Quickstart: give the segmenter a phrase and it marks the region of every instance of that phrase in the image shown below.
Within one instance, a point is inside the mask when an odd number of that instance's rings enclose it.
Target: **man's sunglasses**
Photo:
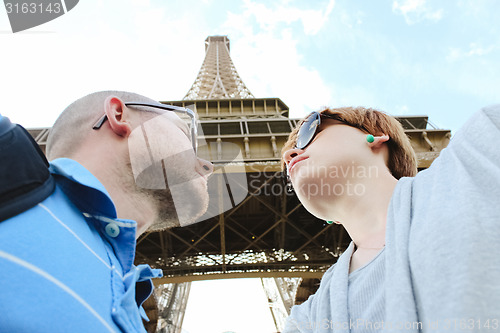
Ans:
[[[191,119],[190,131],[192,144],[195,154],[197,153],[197,121],[195,115],[193,111],[187,108],[180,107],[172,105],[161,104],[161,103],[156,104],[140,102],[126,102],[125,105],[128,106],[140,106],[147,107],[180,113],[188,115]],[[100,129],[103,124],[107,119],[106,113],[93,125],[93,129],[96,130]],[[138,111],[153,112],[162,114],[165,112],[157,111],[152,111],[140,110]]]
[[[319,112],[315,111],[306,117],[300,126],[297,137],[295,148],[302,149],[306,148],[312,141],[316,135],[321,124],[321,118],[325,118],[337,120],[349,126],[355,127],[360,129],[366,132],[369,132],[362,126],[356,126],[348,123],[337,115],[332,115]]]

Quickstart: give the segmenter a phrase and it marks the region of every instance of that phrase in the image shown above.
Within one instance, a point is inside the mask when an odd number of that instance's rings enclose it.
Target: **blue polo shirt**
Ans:
[[[147,265],[133,266],[136,242],[136,221],[117,219],[115,207],[105,188],[91,173],[78,163],[70,159],[62,158],[51,162],[50,170],[56,180],[56,188],[52,195],[31,209],[0,223],[0,332],[87,332],[146,332],[141,319],[146,317],[141,305],[152,292],[152,278],[161,276],[161,270],[152,269]]]

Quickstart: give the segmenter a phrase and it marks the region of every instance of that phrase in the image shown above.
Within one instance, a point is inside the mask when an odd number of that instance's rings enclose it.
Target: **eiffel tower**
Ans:
[[[227,36],[209,36],[205,41],[205,58],[194,83],[184,98],[186,100],[213,99],[211,100],[224,99],[252,98],[254,97],[245,85],[239,75],[230,56],[230,42]]]
[[[137,241],[136,264],[147,263],[153,267],[163,269],[164,277],[153,282],[157,285],[154,298],[150,298],[144,305],[150,320],[148,332],[181,332],[183,318],[189,294],[191,281],[228,278],[260,278],[269,301],[269,305],[278,333],[282,330],[284,321],[292,305],[305,301],[317,288],[321,277],[347,247],[351,239],[341,225],[324,223],[307,212],[295,195],[280,190],[285,188],[280,163],[280,151],[290,132],[300,120],[289,118],[289,108],[278,98],[255,98],[239,76],[230,56],[230,44],[227,36],[209,36],[205,41],[205,58],[193,85],[183,99],[163,103],[186,107],[192,106],[200,119],[201,130],[198,154],[218,166],[225,166],[228,177],[242,172],[241,165],[250,185],[247,198],[223,213],[191,226],[144,234]],[[436,128],[425,116],[404,116],[398,118],[410,139],[417,156],[420,170],[428,167],[450,140],[450,130]],[[30,128],[29,132],[44,151],[50,128]],[[226,149],[224,143],[229,143],[238,149]]]
[[[350,238],[342,227],[334,224],[326,225],[308,213],[294,195],[261,191],[264,186],[284,188],[280,168],[280,151],[290,132],[300,120],[288,118],[288,107],[278,98],[255,98],[240,77],[230,55],[230,42],[227,36],[209,36],[205,41],[205,58],[193,85],[181,101],[165,101],[164,103],[186,107],[191,105],[198,114],[202,130],[199,139],[216,148],[216,153],[210,153],[199,144],[199,156],[213,162],[216,167],[231,160],[231,150],[223,149],[223,142],[231,142],[243,152],[243,158],[239,162],[244,164],[249,178],[258,184],[246,199],[231,210],[221,214],[217,217],[188,227],[168,231],[162,236],[150,235],[139,239],[138,252],[152,258],[165,253],[165,247],[174,245],[184,249],[178,252],[172,251],[177,257],[167,265],[165,261],[161,263],[165,274],[170,272],[171,276],[164,278],[163,282],[181,282],[164,284],[157,288],[161,315],[158,323],[162,332],[180,332],[191,281],[208,278],[257,277],[261,279],[277,332],[281,332],[292,305],[304,302],[319,286],[319,280],[325,270],[332,265],[350,242]],[[426,168],[449,141],[449,131],[436,129],[425,116],[407,116],[399,119],[411,139],[418,158],[420,168]],[[191,261],[195,256],[200,264],[187,268],[182,258],[188,254]],[[172,268],[174,264],[184,268],[176,275]],[[196,247],[185,247],[186,240],[191,241]],[[217,255],[212,249],[215,243],[219,247]],[[153,249],[152,244],[160,244],[161,249]],[[177,276],[180,274],[192,274],[190,278]],[[184,244],[179,243],[176,239],[184,238]],[[278,265],[285,262],[289,263],[282,268]],[[214,255],[219,256],[220,260],[213,260]],[[213,276],[214,270],[219,272],[218,276]],[[203,248],[206,254],[198,255]],[[204,241],[206,246],[200,246]]]
[[[245,119],[249,117],[267,119],[271,118],[286,119],[282,111],[289,111],[286,106],[276,99],[271,99],[271,105],[276,107],[277,112],[269,114],[256,112],[255,106],[261,104],[261,100],[256,99],[244,83],[238,73],[230,55],[230,42],[228,36],[208,36],[205,41],[205,59],[192,86],[183,99],[183,105],[194,103],[201,100],[219,103],[228,99],[236,101],[246,100],[241,104],[242,108],[241,115],[226,115],[225,119],[236,118]],[[182,320],[190,290],[190,281],[181,283],[164,284],[157,288],[157,294],[160,314],[159,325],[167,332],[181,332]],[[277,277],[275,278],[261,278],[262,284],[269,301],[269,307],[278,333],[283,329],[286,317],[290,314],[290,310],[294,303],[295,293],[302,278],[289,278]],[[279,151],[276,142],[276,138],[272,136],[273,156],[277,159]],[[213,119],[215,114],[203,114],[198,112],[199,119]],[[245,146],[247,161],[251,156],[248,141]],[[223,132],[227,124],[221,123],[218,130]],[[262,127],[268,125],[264,120],[262,123],[254,122]],[[264,100],[263,109],[267,109],[268,100]],[[170,101],[166,104],[179,104],[178,101]],[[217,119],[221,119],[217,113]],[[246,104],[246,109],[242,106]]]

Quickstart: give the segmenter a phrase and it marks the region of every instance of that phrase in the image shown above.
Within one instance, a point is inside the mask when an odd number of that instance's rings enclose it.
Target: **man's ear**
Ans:
[[[368,142],[369,147],[374,151],[378,150],[383,147],[383,143],[387,142],[390,139],[388,135],[384,134],[380,136],[374,136],[374,141],[372,142]]]
[[[124,137],[128,137],[130,134],[132,129],[131,126],[125,118],[124,114],[126,107],[124,103],[116,96],[110,96],[105,99],[104,106],[105,113],[107,117],[111,128],[114,133],[120,136]]]

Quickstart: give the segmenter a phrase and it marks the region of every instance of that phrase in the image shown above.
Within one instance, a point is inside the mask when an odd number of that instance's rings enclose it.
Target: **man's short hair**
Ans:
[[[47,158],[50,160],[61,157],[72,157],[74,152],[79,148],[88,132],[92,130],[92,126],[104,113],[104,102],[107,97],[111,96],[115,96],[119,98],[124,102],[135,101],[151,102],[151,99],[135,93],[120,91],[100,91],[85,96],[77,100],[71,104],[63,111],[54,124],[49,133],[46,150]]]
[[[386,143],[388,147],[389,153],[388,161],[387,165],[392,175],[397,179],[404,177],[414,177],[417,173],[417,159],[409,138],[404,132],[402,125],[395,118],[380,111],[369,108],[359,107],[344,107],[335,109],[325,108],[318,112],[330,115],[334,115],[347,124],[357,128],[365,128],[369,134],[376,136],[386,134],[391,138]],[[282,157],[284,152],[295,147],[296,143],[298,130],[304,119],[303,119],[291,133],[282,150]],[[282,166],[285,167],[284,160]]]

